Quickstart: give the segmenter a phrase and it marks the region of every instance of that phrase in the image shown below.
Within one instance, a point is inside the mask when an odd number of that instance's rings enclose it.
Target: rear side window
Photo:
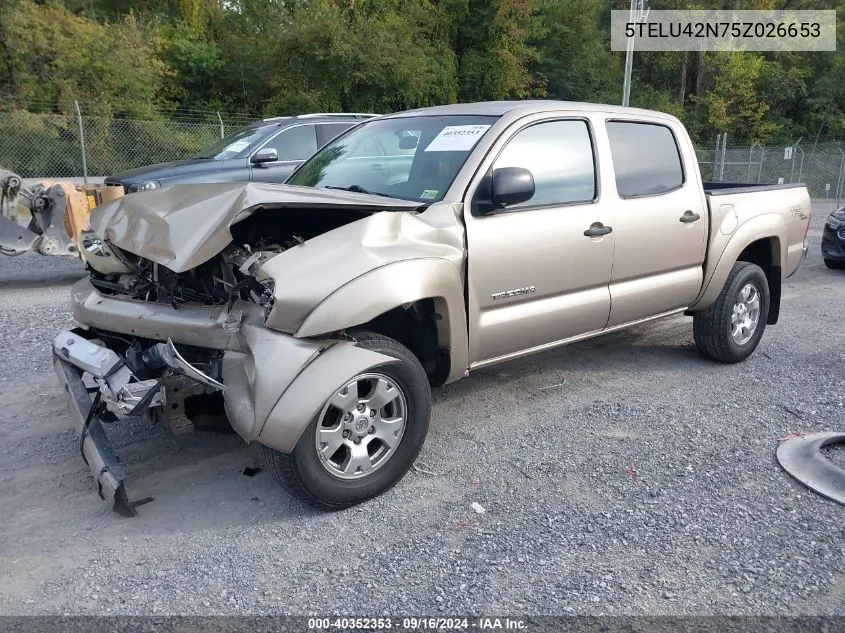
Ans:
[[[317,125],[317,144],[320,148],[325,145],[350,127],[356,123],[351,122],[345,123],[325,123]]]
[[[657,195],[676,189],[683,184],[684,176],[677,143],[673,133],[668,127],[662,125],[633,122],[610,121],[606,123],[609,138],[618,194],[624,198],[631,197]]]
[[[578,120],[568,120],[537,123],[525,128],[514,135],[495,162],[494,169],[506,167],[520,167],[528,169],[532,173],[535,183],[535,194],[529,201],[515,205],[510,205],[507,209],[557,204],[567,204],[593,201],[596,192],[594,158],[590,134],[586,122]]]
[[[286,161],[303,160],[311,156],[317,149],[316,131],[314,124],[294,126],[283,131],[267,143],[264,147],[277,149],[278,161]]]

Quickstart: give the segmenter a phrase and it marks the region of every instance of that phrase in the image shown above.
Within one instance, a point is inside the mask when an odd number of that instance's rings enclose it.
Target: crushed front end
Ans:
[[[313,296],[288,292],[281,310],[276,278],[266,272],[266,263],[288,255],[288,262],[323,262],[327,252],[308,240],[358,221],[366,222],[388,202],[376,200],[375,208],[361,210],[359,201],[333,193],[226,184],[182,187],[127,196],[95,210],[90,229],[80,235],[80,249],[90,275],[76,283],[71,290],[71,308],[77,329],[58,333],[52,345],[57,376],[70,397],[72,414],[81,431],[80,451],[95,480],[100,497],[113,502],[115,511],[131,517],[136,512],[124,485],[126,474],[105,433],[109,425],[144,418],[166,425],[175,435],[224,424],[248,442],[258,442],[283,452],[290,452],[333,388],[340,388],[350,376],[395,359],[359,347],[340,331],[300,338],[294,328],[322,299],[344,283],[333,277],[359,275],[354,266],[344,270],[329,266],[329,275],[312,283]],[[276,207],[254,203],[257,188],[263,200],[277,198]],[[378,266],[378,262],[361,256],[360,266]]]
[[[113,503],[114,510],[123,516],[133,516],[138,502],[130,500],[124,484],[126,471],[109,442],[106,430],[111,424],[143,419],[165,425],[175,436],[203,428],[231,427],[247,441],[254,441],[287,383],[270,384],[266,376],[290,374],[291,379],[331,341],[298,341],[290,335],[267,330],[263,323],[272,304],[272,281],[257,282],[249,270],[279,250],[249,252],[249,247],[229,247],[211,260],[180,274],[145,258],[132,255],[90,234],[84,236],[83,247],[90,273],[88,278],[77,282],[71,291],[73,317],[80,327],[58,333],[53,342],[54,364],[59,380],[70,396],[72,414],[81,431],[80,451],[95,480],[100,497]],[[291,365],[287,372],[271,364],[280,362]],[[273,354],[270,358],[256,357],[257,350]]]

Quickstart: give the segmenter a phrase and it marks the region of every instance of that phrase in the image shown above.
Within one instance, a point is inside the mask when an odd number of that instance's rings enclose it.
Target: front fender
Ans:
[[[287,453],[293,450],[302,434],[332,394],[341,388],[351,378],[379,366],[399,362],[395,358],[359,347],[349,342],[339,342],[323,351],[301,371],[284,391],[270,413],[257,438],[260,443]]]
[[[292,450],[301,434],[331,394],[353,376],[378,366],[396,362],[392,357],[359,347],[349,342],[330,339],[298,339],[290,335],[273,331],[249,321],[242,326],[241,337],[243,344],[240,350],[229,350],[223,356],[222,375],[225,385],[224,406],[232,428],[248,442],[256,440],[271,447],[288,452]]]
[[[319,336],[360,325],[397,307],[424,299],[433,299],[441,318],[438,322],[438,343],[450,349],[450,370],[447,382],[464,376],[468,363],[468,343],[466,313],[464,305],[463,283],[460,271],[451,261],[439,258],[421,258],[391,263],[372,270],[343,285],[320,303],[305,319],[295,334],[298,338]]]
[[[770,240],[772,244],[772,264],[783,268],[787,261],[787,246],[783,237],[786,232],[786,224],[783,217],[776,213],[768,213],[751,219],[744,223],[733,233],[727,236],[717,232],[710,244],[702,289],[698,297],[690,307],[691,311],[705,309],[715,301],[722,289],[733,266],[744,249],[757,240]]]

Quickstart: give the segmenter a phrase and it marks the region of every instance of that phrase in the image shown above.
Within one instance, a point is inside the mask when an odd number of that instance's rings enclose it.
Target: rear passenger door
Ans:
[[[256,150],[271,148],[277,150],[278,160],[271,162],[250,165],[252,181],[278,183],[283,183],[299,164],[316,152],[317,148],[317,136],[315,124],[298,124],[284,129],[272,137],[258,148]]]
[[[698,294],[702,283],[708,221],[706,202],[691,145],[682,128],[659,122],[611,119],[605,122],[615,179],[616,194],[615,247],[610,285],[611,312],[608,327],[629,323],[688,306]]]
[[[531,171],[536,185],[533,199],[482,215],[473,215],[470,203],[464,209],[467,235],[470,350],[470,364],[476,367],[549,346],[579,335],[601,331],[607,322],[610,308],[609,284],[614,245],[614,208],[600,199],[592,129],[588,120],[564,118],[527,123],[511,134],[499,140],[483,163],[476,182],[468,192],[470,200],[483,199],[484,184],[496,168],[521,167]]]

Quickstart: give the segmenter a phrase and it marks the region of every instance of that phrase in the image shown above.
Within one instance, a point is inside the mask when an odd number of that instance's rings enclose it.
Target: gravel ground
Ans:
[[[678,318],[643,326],[484,371],[435,393],[432,427],[418,465],[392,492],[361,506],[334,514],[319,513],[290,498],[263,473],[247,478],[242,469],[255,464],[256,451],[233,436],[200,433],[174,438],[161,429],[138,424],[117,426],[109,431],[129,470],[129,495],[156,497],[133,519],[118,518],[96,497],[90,475],[78,455],[77,435],[51,370],[49,354],[51,335],[68,324],[67,287],[82,271],[75,261],[42,257],[0,258],[0,314],[6,347],[0,374],[0,429],[0,612],[8,614],[328,613],[355,614],[845,614],[845,525],[843,508],[801,487],[781,471],[773,458],[778,438],[797,431],[845,430],[845,350],[838,340],[845,314],[845,274],[824,268],[818,248],[827,209],[817,206],[808,261],[785,286],[781,323],[768,329],[757,352],[746,363],[724,367],[699,358],[692,343],[690,319]]]

